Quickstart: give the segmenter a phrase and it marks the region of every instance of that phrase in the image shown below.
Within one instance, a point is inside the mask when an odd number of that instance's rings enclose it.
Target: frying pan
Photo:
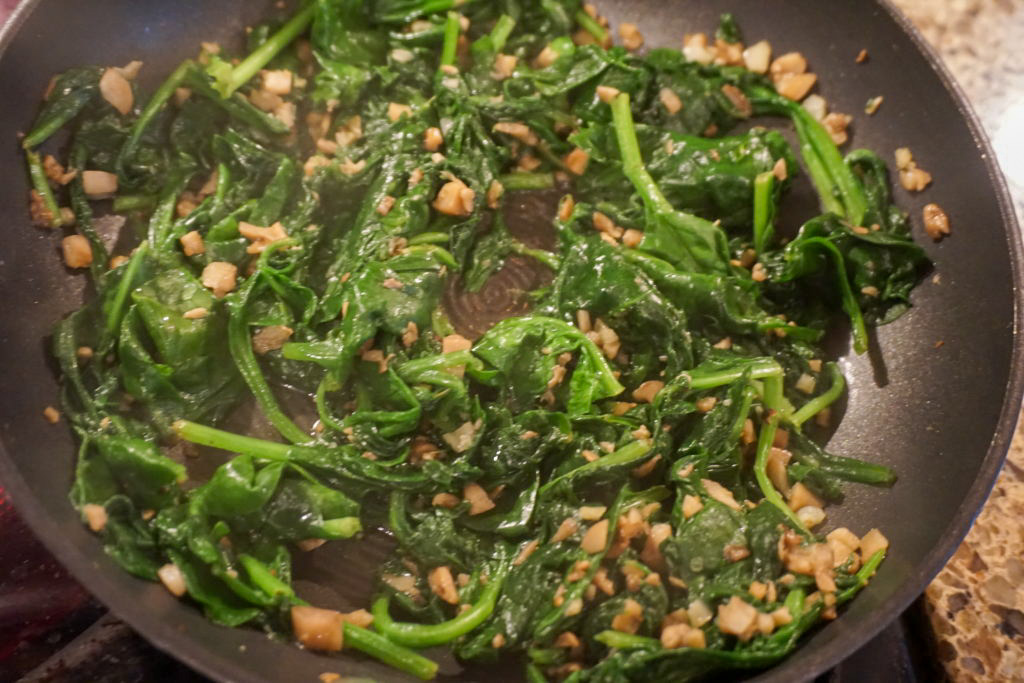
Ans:
[[[821,78],[820,91],[836,111],[857,113],[852,143],[890,155],[895,147],[910,146],[919,164],[937,178],[931,190],[912,197],[897,189],[896,197],[918,222],[923,203],[940,202],[950,217],[954,234],[939,244],[925,244],[937,268],[914,293],[914,308],[896,323],[879,329],[870,353],[860,357],[838,350],[851,385],[846,416],[830,442],[833,451],[891,465],[901,478],[891,491],[850,485],[845,503],[830,511],[830,523],[861,531],[880,526],[892,541],[891,553],[873,582],[836,620],[816,631],[788,661],[756,677],[763,682],[813,678],[867,641],[915,598],[959,544],[995,479],[1012,435],[1022,392],[1021,345],[1017,338],[1021,312],[1021,241],[1008,197],[988,144],[963,96],[921,39],[893,9],[884,2],[796,0],[768,3],[759,0],[603,1],[600,7],[615,25],[624,20],[637,22],[649,45],[678,45],[683,33],[714,30],[719,12],[733,11],[750,42],[767,37],[777,51],[801,50]],[[15,134],[28,128],[50,75],[74,65],[145,61],[143,85],[151,88],[183,58],[194,55],[200,39],[235,43],[246,25],[277,10],[270,0],[150,0],[30,0],[15,13],[2,33],[0,135],[0,215],[4,229],[0,266],[0,351],[5,387],[0,394],[0,480],[35,533],[90,591],[155,644],[210,677],[227,681],[313,681],[324,671],[398,681],[398,674],[373,662],[343,655],[333,659],[305,652],[251,630],[221,628],[206,621],[194,606],[173,598],[160,586],[131,578],[105,556],[67,501],[75,449],[68,429],[46,425],[39,412],[59,396],[46,339],[56,321],[82,304],[85,278],[65,271],[57,254],[58,235],[29,226],[26,208],[28,189]],[[361,606],[370,586],[366,577],[385,551],[383,545],[334,543],[300,559],[298,589],[315,602],[349,610]],[[493,680],[518,667],[463,672],[449,660],[441,674],[461,680]],[[866,100],[883,94],[882,109],[872,118],[861,113]],[[853,61],[862,48],[871,56],[864,65]],[[795,202],[807,201],[809,190],[797,188]]]

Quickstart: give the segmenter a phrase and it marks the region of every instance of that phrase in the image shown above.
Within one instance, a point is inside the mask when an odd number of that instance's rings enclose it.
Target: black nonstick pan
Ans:
[[[890,554],[874,581],[836,620],[815,632],[791,658],[755,679],[766,681],[804,680],[819,674],[867,641],[915,598],[956,548],[991,488],[1013,433],[1024,380],[1018,327],[1021,319],[1021,241],[1003,182],[978,124],[959,91],[917,34],[885,2],[862,0],[762,2],[758,0],[604,0],[599,7],[613,22],[635,21],[650,45],[678,46],[684,33],[714,30],[719,12],[733,11],[750,42],[766,37],[777,51],[802,50],[821,79],[819,90],[835,110],[856,114],[852,143],[888,154],[905,145],[937,180],[927,192],[912,196],[897,189],[897,201],[913,215],[918,232],[922,204],[941,203],[952,220],[953,235],[937,245],[922,236],[936,269],[914,293],[914,309],[895,323],[878,330],[870,353],[860,357],[838,350],[851,385],[846,414],[830,445],[833,451],[891,465],[900,477],[891,491],[849,486],[845,503],[830,512],[831,523],[861,530],[879,526],[892,542]],[[58,386],[48,354],[48,336],[55,322],[82,304],[85,278],[66,272],[57,253],[58,235],[29,226],[26,204],[28,187],[16,134],[29,126],[50,76],[77,64],[122,64],[136,58],[145,61],[143,84],[150,87],[205,40],[236,41],[247,24],[278,10],[270,0],[29,0],[12,16],[0,39],[0,146],[2,241],[0,245],[0,361],[4,376],[0,400],[0,481],[34,532],[89,590],[152,642],[204,674],[223,681],[315,681],[323,671],[397,681],[397,672],[360,658],[317,656],[250,630],[221,628],[206,621],[196,607],[171,597],[161,586],[133,579],[106,557],[67,500],[75,449],[68,429],[44,422],[40,411],[58,400]],[[327,554],[315,553],[302,561],[297,587],[316,603],[350,609],[364,606],[369,573],[378,560],[371,547],[339,544]],[[441,670],[450,680],[499,680],[519,666],[465,672],[449,660]],[[862,113],[866,100],[884,95],[882,109],[872,118]],[[862,48],[870,55],[865,64],[854,63]]]

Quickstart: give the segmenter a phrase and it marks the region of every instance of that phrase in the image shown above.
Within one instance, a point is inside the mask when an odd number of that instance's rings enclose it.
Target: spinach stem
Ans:
[[[31,181],[34,188],[41,198],[50,217],[49,222],[50,227],[60,227],[63,223],[60,209],[57,203],[55,195],[47,177],[38,153],[26,150],[26,157]]]
[[[509,567],[507,561],[503,561],[481,592],[478,601],[467,610],[450,620],[437,624],[428,625],[405,622],[396,622],[392,619],[388,610],[390,599],[387,595],[379,597],[372,605],[375,629],[392,641],[402,645],[420,648],[444,644],[464,635],[484,622],[493,612]]]
[[[594,639],[612,648],[623,649],[652,649],[656,650],[663,649],[660,640],[653,638],[631,634],[614,630],[606,630],[597,634]]]
[[[811,534],[795,513],[789,507],[775,488],[767,474],[767,463],[773,444],[779,418],[778,413],[773,413],[762,424],[758,440],[754,469],[755,478],[766,500],[780,510],[801,533],[809,536]]]
[[[690,372],[690,379],[689,386],[691,390],[697,391],[709,389],[729,384],[738,380],[749,370],[751,379],[761,379],[771,377],[781,377],[783,372],[782,368],[773,358],[760,358],[742,366],[712,372],[698,373],[699,368]]]
[[[142,136],[149,125],[170,99],[194,65],[191,60],[185,60],[172,73],[157,90],[149,100],[132,127],[128,137],[117,157],[117,166],[119,175],[123,175],[123,169],[126,161],[131,158]]]
[[[114,339],[123,317],[128,297],[134,286],[134,281],[148,253],[149,242],[142,242],[133,253],[118,284],[106,317],[105,333],[108,340]]]
[[[217,87],[222,96],[226,98],[252,78],[309,26],[318,3],[310,3],[297,13],[263,44],[255,50],[231,71],[229,77],[217,83]]]
[[[817,396],[806,403],[789,418],[790,423],[799,428],[802,424],[837,400],[845,388],[845,378],[835,363],[829,362],[826,367],[831,384],[828,390]]]
[[[774,235],[773,221],[774,215],[773,193],[775,181],[775,176],[771,171],[761,173],[756,176],[754,184],[753,213],[753,225],[754,247],[758,255],[764,254]]]
[[[387,638],[370,630],[346,622],[343,626],[343,641],[345,647],[357,650],[377,659],[394,668],[424,680],[431,680],[437,675],[438,664],[407,648],[393,642]]]
[[[555,184],[554,174],[549,172],[544,173],[522,172],[514,172],[500,176],[499,181],[506,191],[529,190],[540,190],[553,188]]]
[[[644,166],[630,105],[630,97],[628,93],[620,93],[611,103],[615,131],[623,163],[623,172],[632,183],[643,199],[659,212],[670,212],[674,210]]]
[[[850,284],[843,255],[832,241],[822,237],[814,237],[805,239],[806,243],[816,245],[828,253],[834,263],[837,283],[840,289],[842,307],[850,319],[854,344],[854,350],[861,355],[868,350],[868,336],[866,325],[855,294]]]
[[[460,20],[460,13],[450,10],[447,14],[444,26],[444,37],[440,61],[441,67],[454,65],[456,60],[458,39],[461,31]]]
[[[292,449],[291,445],[236,434],[186,420],[179,420],[172,424],[173,431],[180,437],[189,442],[235,453],[243,453],[258,458],[275,461],[290,461]]]
[[[607,30],[584,10],[578,10],[574,16],[575,20],[581,27],[595,38],[598,44],[604,46],[609,38]]]

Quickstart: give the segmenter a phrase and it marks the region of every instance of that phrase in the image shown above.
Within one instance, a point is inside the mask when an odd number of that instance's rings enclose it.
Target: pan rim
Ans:
[[[934,547],[876,613],[876,618],[862,623],[843,638],[817,648],[798,662],[791,657],[750,679],[763,683],[793,680],[798,665],[801,677],[811,678],[831,668],[869,641],[920,595],[957,549],[984,505],[1000,473],[1016,427],[1024,389],[1024,345],[1019,343],[1024,322],[1024,246],[1013,201],[988,136],[966,95],[936,51],[891,0],[873,0],[910,40],[955,102],[958,113],[962,117],[983,160],[1005,230],[1012,275],[1013,321],[1011,333],[1012,347],[1006,386],[996,427],[976,477],[961,506],[947,526],[943,541]],[[159,620],[141,618],[140,605],[94,570],[94,554],[73,543],[62,543],[57,525],[42,509],[32,504],[32,494],[18,471],[9,463],[6,445],[0,442],[0,480],[23,520],[42,543],[66,567],[77,568],[91,577],[87,588],[117,615],[127,617],[126,621],[156,647],[214,680],[246,680],[252,672],[224,656],[198,657],[190,646],[195,642],[184,633]],[[42,0],[23,0],[0,28],[0,59],[22,26]]]

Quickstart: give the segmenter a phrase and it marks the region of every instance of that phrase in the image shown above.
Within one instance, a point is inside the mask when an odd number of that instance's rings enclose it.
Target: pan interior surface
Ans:
[[[749,43],[765,38],[777,52],[802,51],[820,78],[819,90],[833,110],[857,114],[850,148],[868,147],[889,158],[896,147],[908,147],[937,181],[927,192],[912,196],[897,189],[896,202],[911,213],[919,236],[921,206],[938,201],[950,216],[954,235],[939,244],[925,244],[936,270],[914,293],[914,308],[897,322],[878,330],[871,352],[862,357],[844,351],[841,364],[851,384],[845,418],[830,442],[830,451],[892,466],[900,477],[891,491],[850,485],[843,505],[830,509],[830,524],[862,531],[879,526],[892,541],[891,553],[873,582],[835,621],[813,633],[791,657],[757,680],[787,681],[813,677],[865,642],[916,597],[955,548],[991,486],[1009,442],[1021,393],[1019,352],[1014,343],[1019,305],[1019,239],[1005,192],[976,123],[941,71],[885,5],[874,3],[821,3],[810,0],[766,4],[752,0],[670,2],[617,0],[599,3],[613,24],[636,22],[649,46],[678,46],[685,33],[714,31],[720,11],[733,11]],[[42,0],[31,5],[17,34],[9,33],[0,66],[0,88],[7,100],[0,114],[1,160],[9,181],[0,187],[0,212],[8,228],[0,276],[6,296],[0,326],[7,390],[0,397],[0,478],[32,529],[93,593],[157,645],[214,679],[254,681],[311,680],[327,671],[382,680],[402,680],[401,674],[363,658],[315,656],[251,630],[219,628],[206,620],[195,606],[177,601],[159,586],[131,578],[106,557],[68,502],[75,447],[68,429],[50,427],[39,417],[43,407],[57,402],[59,390],[47,347],[54,322],[79,307],[86,296],[83,277],[65,271],[56,252],[56,235],[29,226],[26,207],[28,188],[15,135],[29,125],[49,77],[74,65],[145,61],[143,85],[151,90],[180,60],[194,55],[201,39],[237,43],[245,26],[279,10],[268,0],[183,0],[173,3],[141,3],[128,0]],[[382,534],[371,542],[337,542],[300,560],[298,589],[310,598],[341,609],[364,608],[370,574],[388,549]],[[519,666],[464,672],[449,658],[441,673],[459,680],[517,680]],[[873,118],[861,114],[866,100],[883,94],[885,105]],[[854,63],[862,48],[871,56],[865,64]]]

